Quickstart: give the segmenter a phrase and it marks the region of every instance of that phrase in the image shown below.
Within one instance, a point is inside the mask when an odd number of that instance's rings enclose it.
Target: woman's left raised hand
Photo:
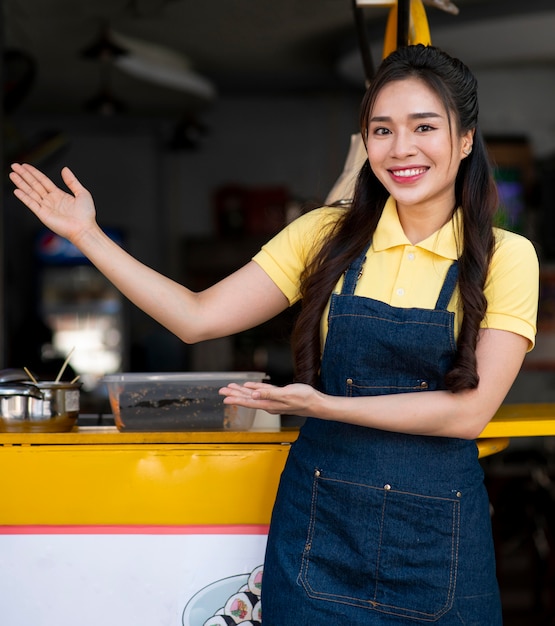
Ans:
[[[288,414],[302,416],[310,416],[314,414],[315,405],[322,394],[309,385],[298,383],[290,384],[283,387],[276,386],[266,383],[248,382],[243,385],[232,383],[220,389],[219,393],[224,396],[224,403],[229,404],[264,410],[272,414]]]

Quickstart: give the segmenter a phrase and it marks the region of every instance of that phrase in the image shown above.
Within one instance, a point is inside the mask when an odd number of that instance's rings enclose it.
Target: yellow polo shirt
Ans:
[[[407,239],[399,220],[395,202],[391,197],[387,202],[373,238],[362,275],[357,284],[355,294],[379,300],[396,307],[434,308],[449,267],[457,257],[457,238],[455,233],[459,227],[459,214],[430,237],[414,245]],[[530,350],[535,342],[539,284],[539,267],[537,255],[531,242],[517,234],[495,228],[496,245],[485,289],[488,306],[482,327],[511,331],[528,338]],[[335,222],[344,209],[324,207],[312,211],[295,220],[265,245],[253,259],[271,278],[292,304],[300,298],[299,277],[311,256],[317,251],[322,237]],[[459,306],[458,290],[456,290],[447,309],[455,312],[455,332],[459,330],[462,313]],[[325,313],[322,330],[324,337],[327,327]],[[341,278],[334,291],[340,292],[342,284]]]

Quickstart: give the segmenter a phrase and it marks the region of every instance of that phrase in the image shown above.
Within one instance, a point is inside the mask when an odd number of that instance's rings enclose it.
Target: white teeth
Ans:
[[[395,176],[402,177],[409,177],[418,175],[424,172],[426,168],[412,168],[414,169],[398,170],[397,170],[393,172]]]

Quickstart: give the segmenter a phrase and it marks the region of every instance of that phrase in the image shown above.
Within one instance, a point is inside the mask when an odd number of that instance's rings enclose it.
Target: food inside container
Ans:
[[[217,390],[231,382],[242,384],[248,381],[261,381],[268,377],[262,372],[198,372],[196,373],[124,373],[105,376],[103,380],[107,385],[110,404],[118,430],[131,432],[142,431],[166,432],[220,430],[240,431],[252,428],[256,410],[224,404]]]

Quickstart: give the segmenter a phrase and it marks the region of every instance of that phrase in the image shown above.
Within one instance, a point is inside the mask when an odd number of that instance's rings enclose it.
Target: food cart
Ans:
[[[247,590],[249,578],[260,573],[272,506],[281,472],[298,428],[253,429],[242,432],[121,432],[113,426],[99,427],[77,427],[66,433],[0,433],[0,488],[4,498],[0,511],[0,581],[3,626],[75,626],[132,624],[136,626],[202,626],[207,618],[221,610],[229,599],[242,593],[254,600]],[[511,437],[555,435],[555,405],[549,404],[503,405],[478,441],[481,456],[503,450]],[[246,614],[254,609],[246,597],[237,604]]]

